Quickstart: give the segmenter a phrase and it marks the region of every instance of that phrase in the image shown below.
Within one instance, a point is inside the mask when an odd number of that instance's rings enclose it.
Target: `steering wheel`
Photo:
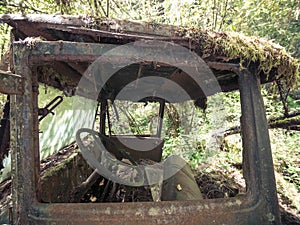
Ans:
[[[119,148],[116,143],[106,136],[95,131],[91,129],[86,128],[82,128],[77,131],[76,136],[76,140],[84,158],[90,166],[96,170],[99,174],[108,179],[112,181],[117,183],[135,187],[144,186],[144,175],[143,171],[132,158],[127,152]],[[111,144],[112,146],[123,158],[128,159],[131,164],[126,163],[117,159],[114,155],[107,151],[103,143],[103,141]]]

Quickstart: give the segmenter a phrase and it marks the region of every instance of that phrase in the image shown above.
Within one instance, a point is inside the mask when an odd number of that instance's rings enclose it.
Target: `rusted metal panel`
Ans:
[[[258,204],[265,210],[252,215],[263,219],[264,223],[259,224],[280,224],[279,209],[273,163],[265,110],[260,90],[260,78],[251,73],[247,70],[241,70],[239,74],[240,90],[242,113],[241,123],[242,127],[243,149],[243,170],[248,192],[253,194],[253,196],[259,200]]]
[[[89,61],[86,59],[95,60],[100,56],[116,47],[116,45],[110,44],[81,43],[68,42],[64,41],[60,41],[50,42],[32,38],[23,42],[18,42],[14,44],[19,45],[23,45],[25,44],[31,49],[30,54],[30,58],[36,62],[43,62],[51,60],[52,61],[61,61],[61,60],[65,61],[69,60],[82,59],[79,61]]]
[[[95,43],[86,43],[63,41],[44,41],[38,38],[30,38],[19,42],[15,42],[15,45],[25,45],[31,50],[30,57],[30,64],[41,64],[47,62],[59,61],[70,62],[93,62],[98,59],[106,53],[120,45],[111,44]],[[137,59],[144,60],[141,56],[145,57],[146,55],[142,55],[146,49],[148,55],[158,55],[162,58],[164,56],[170,58],[170,53],[172,53],[171,58],[173,61],[176,57],[176,65],[181,66],[187,66],[188,62],[186,62],[186,52],[167,52],[168,47],[170,47],[170,43],[166,42],[165,48],[162,48],[162,42],[157,41],[156,45],[153,41],[148,42],[146,41],[136,42],[133,46],[126,47],[126,45],[122,48],[118,48],[118,52],[114,51],[113,54],[109,54],[101,58],[104,62],[114,62],[119,63],[120,61],[126,63],[131,61],[128,58],[128,52],[132,53],[133,48],[130,49],[130,47],[134,47],[135,52],[141,52],[141,55],[136,54]],[[162,63],[158,63],[162,66],[168,66]]]
[[[154,37],[150,35],[152,34],[151,33],[147,34],[148,33],[137,33],[133,32],[131,32],[136,34],[121,33],[118,31],[114,32],[103,30],[107,28],[105,28],[102,30],[95,29],[91,29],[79,27],[70,26],[68,27],[61,28],[61,30],[80,35],[85,35],[89,36],[94,37],[95,40],[100,39],[103,37],[118,39],[123,41],[126,43],[133,41],[142,40],[152,40]],[[195,49],[195,47],[188,38],[173,36],[171,36],[176,34],[174,33],[169,36],[161,36],[155,35],[155,39],[159,41],[165,41],[179,43],[183,46],[187,47],[191,49]],[[54,27],[49,26],[49,27],[60,30],[58,26]],[[151,24],[150,26],[147,27],[151,27]],[[164,35],[166,34],[165,32]]]
[[[258,65],[249,53],[243,56],[243,52],[234,57],[225,54],[226,45],[216,44],[216,41],[224,39],[224,43],[228,43],[227,38],[238,38],[248,40],[247,38],[234,34],[223,32],[202,31],[197,28],[174,26],[163,24],[136,22],[113,19],[92,17],[85,15],[76,16],[60,15],[9,15],[0,15],[0,22],[4,22],[14,27],[13,31],[15,36],[15,40],[24,39],[28,37],[41,37],[51,41],[63,40],[68,41],[92,43],[110,43],[125,44],[131,42],[142,40],[147,40],[166,41],[178,44],[195,52],[208,61],[214,61],[227,63],[231,60],[246,61],[251,65],[252,63],[263,69],[259,72],[263,82],[270,82],[276,78],[282,78],[286,80],[288,85],[292,85],[296,78],[298,63],[283,51],[281,54],[277,47],[273,46],[275,51],[284,58],[285,58],[288,66],[282,67],[289,67],[289,73],[281,74],[280,71],[288,69],[280,67],[284,64],[274,65],[273,69],[266,68],[262,68],[264,64],[264,58],[260,59],[262,65]],[[246,41],[245,44],[252,48],[260,49],[260,45],[264,46],[267,42],[258,40],[256,41]],[[277,54],[273,55],[269,48],[264,48],[265,54],[270,54],[276,62]],[[220,73],[219,69],[216,74]]]
[[[0,81],[1,79],[0,86],[0,93],[12,95],[16,95],[15,94],[19,95],[24,93],[24,80],[21,76],[17,75],[7,72],[0,70]]]
[[[29,38],[24,41],[16,42],[13,44],[16,46],[26,46],[30,52],[29,58],[28,60],[30,65],[51,65],[61,73],[61,78],[71,86],[76,86],[87,68],[87,65],[96,61],[97,60],[102,63],[117,63],[124,62],[125,65],[129,60],[126,51],[126,47],[122,48],[118,55],[108,53],[119,45],[112,44],[90,43],[84,43],[61,41],[44,41],[39,38]],[[175,66],[166,65],[160,62],[155,70],[151,70],[153,62],[143,62],[142,61],[143,74],[154,76],[168,77],[185,88],[193,99],[203,95],[200,88],[195,83],[191,77],[180,70],[176,70]],[[215,75],[223,91],[230,91],[238,89],[238,76],[233,72],[237,72],[238,64],[208,62],[207,65],[214,69],[226,71],[231,73]],[[141,66],[138,64],[133,64],[125,69],[124,68],[113,77],[109,85],[118,90],[117,84],[127,84],[130,79],[135,79],[137,71]],[[142,53],[146,47],[149,54],[158,54],[167,58],[169,57],[168,52],[161,48],[161,44],[155,45],[146,42],[142,42],[134,46],[134,47],[138,53],[139,49]],[[172,56],[179,60],[176,65],[184,68],[191,65],[187,65],[185,54],[174,52]],[[72,63],[79,65],[82,63],[80,73],[71,68]],[[200,69],[199,73],[208,73],[211,71],[207,71],[208,67]],[[49,82],[51,83],[48,78],[44,78]],[[86,65],[83,63],[89,63]]]
[[[231,225],[236,224],[255,225],[259,224],[274,225],[280,225],[271,151],[263,103],[260,92],[259,79],[245,70],[238,71],[242,106],[242,119],[244,174],[247,185],[247,193],[243,196],[225,199],[168,202],[132,203],[68,204],[70,203],[48,204],[38,203],[38,198],[35,193],[39,191],[37,182],[39,178],[38,171],[38,161],[37,97],[34,91],[37,84],[36,75],[30,65],[29,55],[35,51],[24,43],[18,43],[14,46],[15,58],[15,71],[24,77],[24,95],[12,98],[12,112],[11,117],[12,125],[11,138],[12,136],[13,186],[14,209],[13,218],[15,224],[39,224],[110,224],[192,224],[224,224]],[[58,55],[62,52],[55,42],[54,50],[48,54],[50,58],[54,53]],[[68,48],[65,55],[77,54]],[[81,57],[89,54],[82,47]],[[41,50],[37,50],[36,54],[43,54]]]
[[[59,15],[33,14],[24,15],[16,14],[12,14],[8,15],[0,15],[0,22],[4,22],[12,25],[17,26],[23,23],[39,25],[44,25],[40,27],[46,28],[50,25],[56,25],[59,27],[63,27],[70,28],[74,27],[93,28],[101,30],[114,31],[112,32],[133,33],[143,35],[161,36],[163,37],[178,36],[178,32],[179,28],[176,26],[165,25],[154,23],[146,23],[127,21],[115,19],[105,18],[97,18],[84,15],[79,16]]]
[[[216,199],[192,201],[160,202],[115,203],[89,204],[39,204],[33,207],[29,216],[32,224],[122,224],[126,224],[130,225],[139,224],[193,224],[197,225],[201,224],[205,225],[220,224],[224,225],[243,224],[251,225],[264,224],[278,224],[267,220],[262,215],[267,213],[258,199],[253,199],[248,195],[236,198],[224,199]]]
[[[245,199],[239,198],[233,199],[226,200],[222,199],[192,201],[158,202],[117,203],[113,204],[108,203],[96,204],[46,204],[39,204],[33,208],[29,216],[32,224],[112,224],[126,224],[130,225],[141,224],[202,224],[208,225],[213,224],[225,224],[229,225],[236,224],[260,224],[257,220],[252,223],[247,223],[248,219],[252,213],[248,211],[240,210],[246,203]]]
[[[116,45],[106,44],[84,43],[77,43],[58,41],[56,42],[42,41],[38,39],[29,39],[24,41],[15,43],[15,45],[26,45],[30,51],[30,56],[29,61],[31,65],[43,65],[47,62],[52,63],[59,61],[60,62],[72,63],[89,62],[85,67],[87,70],[89,65],[94,62],[96,66],[90,68],[100,67],[107,63],[115,66],[107,68],[112,71],[103,71],[109,73],[113,71],[115,75],[108,81],[108,85],[114,90],[114,93],[118,93],[123,86],[137,78],[136,75],[141,67],[141,77],[151,76],[164,77],[184,87],[187,92],[192,99],[196,99],[203,95],[203,90],[207,96],[213,94],[214,87],[218,86],[217,79],[208,79],[208,76],[214,77],[211,71],[204,61],[199,62],[201,67],[190,62],[186,58],[186,51],[181,48],[177,51],[170,50],[169,46],[172,50],[173,43],[152,42],[144,41],[128,46],[122,46],[115,50]],[[183,96],[172,92],[176,91],[165,82],[165,86],[162,86],[163,92],[168,93],[169,96],[177,96],[176,98]],[[64,80],[69,80],[78,81],[79,76],[71,71],[69,71],[68,77]],[[201,80],[197,77],[188,74],[187,70],[192,74],[201,74],[207,78]],[[233,86],[237,89],[237,79],[234,78]],[[156,63],[155,60],[162,60],[154,66],[152,65]],[[82,78],[88,80],[88,75]],[[200,89],[199,84],[203,84]],[[114,97],[112,92],[110,95]],[[175,64],[179,69],[176,69]],[[224,87],[225,91],[228,88]],[[84,90],[88,93],[90,91]],[[175,99],[174,102],[179,100]]]
[[[34,120],[37,120],[37,115],[35,112],[37,109],[37,98],[34,99],[32,78],[34,77],[31,69],[28,64],[28,56],[29,52],[27,48],[23,46],[14,46],[14,68],[16,73],[21,74],[24,79],[24,93],[21,95],[17,95],[11,96],[11,109],[10,113],[11,129],[11,140],[12,162],[12,177],[13,189],[12,193],[13,197],[13,218],[14,224],[29,224],[28,218],[28,214],[30,207],[36,199],[36,190],[37,186],[36,177],[37,166],[39,166],[39,161],[36,162],[36,151],[39,151],[36,144],[33,143],[38,141],[38,131],[34,127]]]
[[[36,14],[29,15],[13,14],[3,14],[5,15],[1,15],[0,20],[2,22],[13,23],[13,22],[17,23],[21,21],[25,21],[33,23],[39,23],[37,22],[44,23],[61,24],[79,26],[83,26],[85,25],[84,20],[79,19],[83,17],[74,18],[73,16],[60,15],[56,15]]]

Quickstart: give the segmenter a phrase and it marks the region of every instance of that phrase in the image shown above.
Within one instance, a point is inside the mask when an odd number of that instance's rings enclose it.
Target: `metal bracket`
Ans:
[[[19,75],[14,74],[0,70],[0,93],[11,95],[22,95],[24,92],[24,78]]]
[[[63,101],[63,97],[62,96],[58,96],[56,97],[43,108],[39,108],[38,114],[42,117],[39,118],[39,122],[43,119],[49,114],[51,113],[53,116],[54,114],[53,110]]]

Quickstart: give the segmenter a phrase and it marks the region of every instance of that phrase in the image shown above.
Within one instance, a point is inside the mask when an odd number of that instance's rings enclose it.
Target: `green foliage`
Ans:
[[[275,167],[278,172],[283,175],[284,179],[291,183],[300,191],[300,166],[299,162],[300,150],[299,148],[300,132],[287,131],[279,129],[277,130],[271,130],[270,132],[271,136],[271,140],[277,140],[272,142],[272,147],[274,155],[275,155],[274,160]]]
[[[287,102],[290,109],[291,110],[296,110],[300,108],[300,103],[299,99],[298,101],[295,99],[289,96],[287,98]]]
[[[120,134],[143,135],[156,135],[158,125],[158,121],[159,103],[136,103],[125,101],[120,101],[116,100],[114,103],[109,105],[110,120],[111,132],[113,134]]]
[[[240,6],[240,9],[235,20],[233,21],[233,25],[236,31],[243,32],[249,35],[256,35],[265,37],[269,39],[273,39],[277,42],[284,46],[291,52],[293,52],[295,57],[300,57],[299,43],[300,37],[300,30],[299,15],[300,5],[299,1],[287,0],[275,1],[265,0],[260,1],[246,1],[246,3]]]
[[[272,94],[264,88],[263,88],[261,92],[262,92],[264,103],[265,105],[267,118],[271,119],[272,118],[276,118],[282,116],[284,112],[283,107],[283,105],[279,98],[279,96]]]
[[[9,43],[9,35],[8,35],[10,30],[9,26],[6,24],[0,24],[0,61],[2,57],[5,52],[6,49],[8,49]],[[0,64],[1,66],[1,62]]]

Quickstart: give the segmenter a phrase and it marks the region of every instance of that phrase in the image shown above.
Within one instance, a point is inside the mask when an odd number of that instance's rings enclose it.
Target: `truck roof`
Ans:
[[[152,23],[127,21],[107,18],[99,18],[86,15],[75,16],[63,15],[46,15],[42,14],[20,15],[11,14],[9,15],[0,15],[0,22],[6,23],[13,27],[12,31],[15,41],[24,40],[35,37],[35,43],[42,42],[56,42],[63,41],[81,44],[86,43],[97,43],[103,46],[118,46],[139,41],[151,41],[172,43],[181,46],[198,55],[208,67],[201,67],[199,73],[208,73],[208,68],[212,71],[219,83],[222,91],[230,91],[238,89],[238,76],[235,70],[247,68],[255,75],[260,77],[261,83],[265,83],[280,79],[289,87],[295,86],[299,72],[299,62],[288,54],[283,47],[270,41],[257,37],[250,37],[234,32],[217,32],[202,30],[196,27],[186,27]],[[134,63],[117,72],[110,82],[110,87],[115,90],[120,90],[127,84],[139,77],[150,76],[158,76],[170,79],[186,89],[194,100],[203,94],[192,79],[186,73],[175,66],[160,62],[145,62]],[[46,76],[39,76],[39,81],[63,90],[62,83],[68,82],[72,86],[76,86],[91,62],[80,62],[75,63],[59,62],[53,59],[55,65],[51,69],[52,77],[42,78]],[[50,68],[39,70],[48,73]],[[58,78],[66,82],[57,82]],[[184,57],[180,63],[185,64]],[[119,61],[126,60],[120,57]]]

